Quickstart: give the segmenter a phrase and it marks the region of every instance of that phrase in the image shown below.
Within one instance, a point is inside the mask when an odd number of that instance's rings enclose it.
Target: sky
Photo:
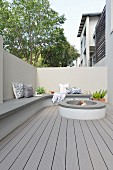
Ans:
[[[74,45],[77,50],[80,51],[80,38],[77,38],[78,31],[82,15],[82,14],[89,13],[102,12],[103,9],[105,5],[105,0],[49,0],[50,4],[52,8],[53,9],[59,13],[59,15],[60,15],[64,14],[67,20],[66,20],[64,25],[63,23],[64,33],[71,45]]]

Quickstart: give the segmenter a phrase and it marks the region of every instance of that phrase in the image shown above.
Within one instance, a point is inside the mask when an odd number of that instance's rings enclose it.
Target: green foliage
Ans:
[[[76,59],[79,55],[75,48],[70,45],[67,41],[65,36],[64,35],[64,31],[62,27],[60,26],[64,23],[66,19],[65,19],[64,15],[59,16],[57,12],[50,8],[50,5],[48,0],[13,0],[13,3],[9,3],[8,1],[2,0],[0,2],[0,33],[3,37],[4,41],[4,49],[24,60],[31,64],[35,66],[48,66],[57,67],[70,65],[71,61]],[[41,56],[42,62],[38,61],[38,58]]]
[[[99,99],[100,97],[100,93],[97,91],[92,94],[92,95],[94,99]]]
[[[7,26],[7,23],[9,19],[10,15],[10,10],[9,6],[10,8],[10,3],[4,0],[0,0],[0,35],[4,35],[4,30]]]
[[[107,90],[99,90],[101,91],[97,91],[92,94],[92,97],[96,99],[104,98],[107,93]]]
[[[4,40],[4,48],[20,58],[26,58],[26,61],[32,64],[37,60],[40,53],[41,49],[48,45],[48,40],[51,34],[57,26],[59,26],[64,23],[65,19],[63,15],[58,17],[58,13],[51,9],[50,5],[48,0],[19,0],[13,0],[13,3],[9,3],[2,0],[2,5],[4,7],[4,11],[0,7],[0,11],[3,17],[1,19],[2,23],[0,26],[0,32],[3,36]]]
[[[75,48],[75,47],[70,45],[65,36],[64,37],[63,29],[59,28],[60,29],[56,29],[54,33],[56,35],[52,35],[53,39],[52,38],[51,44],[50,44],[45,48],[42,50],[43,64],[44,65],[46,64],[47,66],[52,67],[66,67],[70,65],[71,65],[71,63],[79,57],[79,53],[78,52]]]
[[[36,90],[37,94],[45,94],[46,90],[45,91],[44,87],[38,87]]]
[[[100,98],[104,98],[107,93],[107,90],[103,90],[102,89]]]

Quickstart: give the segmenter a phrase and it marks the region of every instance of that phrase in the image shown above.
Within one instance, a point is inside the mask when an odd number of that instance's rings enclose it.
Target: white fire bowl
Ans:
[[[105,117],[106,109],[106,105],[104,103],[100,102],[96,102],[96,104],[84,106],[73,105],[69,104],[69,106],[66,101],[64,101],[60,103],[59,106],[59,111],[60,115],[66,118],[74,119],[83,120],[89,120],[100,119],[104,117]]]

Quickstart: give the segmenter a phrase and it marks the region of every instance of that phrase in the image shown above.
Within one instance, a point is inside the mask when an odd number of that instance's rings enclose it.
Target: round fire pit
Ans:
[[[72,100],[68,101],[63,101],[59,103],[59,112],[61,116],[72,119],[86,120],[90,120],[99,119],[105,117],[105,111],[106,107],[105,103],[99,102],[100,101],[84,100],[86,101],[78,100]]]

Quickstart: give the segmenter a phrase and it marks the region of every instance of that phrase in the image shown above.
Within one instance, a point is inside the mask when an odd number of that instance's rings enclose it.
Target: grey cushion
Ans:
[[[82,93],[80,88],[73,87],[71,88],[66,88],[67,95],[68,94],[81,94]]]
[[[82,93],[80,88],[72,88],[72,94],[81,94]]]
[[[29,97],[33,97],[33,89],[31,85],[24,85],[24,97],[29,98]]]
[[[12,83],[13,90],[15,98],[18,99],[24,97],[24,88],[23,90],[24,85],[21,83]]]

